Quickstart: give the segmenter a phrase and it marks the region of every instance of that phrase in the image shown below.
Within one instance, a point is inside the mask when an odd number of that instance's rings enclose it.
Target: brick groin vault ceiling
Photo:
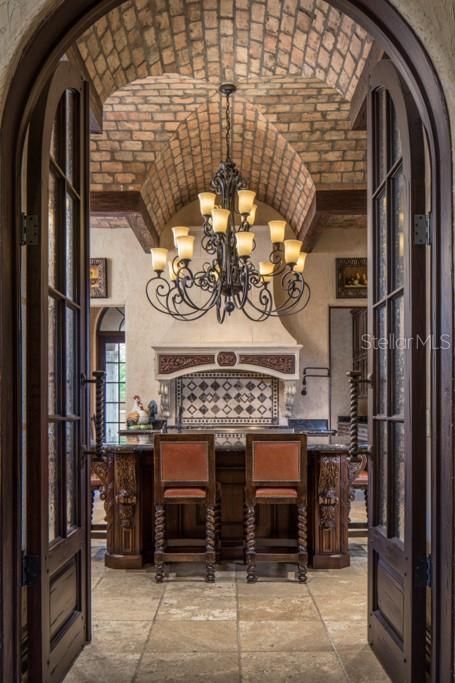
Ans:
[[[224,154],[222,133],[223,113],[218,87],[221,82],[232,79],[239,86],[233,103],[234,124],[234,159],[257,197],[283,214],[298,234],[317,188],[364,189],[366,180],[366,132],[350,129],[350,105],[373,42],[360,26],[322,0],[250,0],[129,0],[99,20],[78,40],[78,49],[103,106],[103,133],[92,135],[91,150],[92,191],[140,191],[156,231],[160,233],[173,214],[207,188],[210,179]]]

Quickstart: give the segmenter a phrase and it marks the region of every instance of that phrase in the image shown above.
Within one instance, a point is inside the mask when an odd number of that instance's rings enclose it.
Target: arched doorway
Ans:
[[[14,667],[18,665],[17,640],[17,576],[19,572],[18,542],[16,536],[18,508],[18,461],[16,453],[17,402],[11,400],[11,396],[17,396],[18,302],[11,293],[17,290],[17,247],[14,226],[19,233],[20,206],[17,176],[28,117],[58,59],[73,39],[106,11],[119,3],[112,0],[105,2],[87,2],[71,7],[71,3],[63,3],[33,38],[22,59],[8,97],[3,121],[4,143],[2,162],[3,193],[2,200],[2,223],[5,227],[1,237],[5,263],[2,273],[2,368],[2,491],[14,492],[17,500],[1,497],[5,502],[2,516],[3,536],[6,542],[2,559],[4,567],[15,568],[2,574],[5,597],[3,601],[3,632],[10,642],[5,650],[14,654],[3,662],[5,680],[14,680]],[[450,142],[448,118],[437,76],[423,49],[410,29],[394,9],[387,5],[371,8],[370,3],[337,1],[332,3],[362,23],[371,33],[380,37],[403,76],[419,108],[420,115],[428,131],[431,161],[434,222],[434,263],[433,314],[437,334],[452,334],[452,234],[448,227],[452,224]],[[433,408],[433,423],[439,427],[435,431],[433,452],[439,454],[434,463],[434,512],[433,516],[435,551],[435,625],[439,625],[440,635],[436,634],[435,643],[440,655],[435,658],[435,680],[447,680],[452,667],[452,579],[453,503],[450,483],[452,478],[452,356],[435,353],[434,358],[435,380],[435,400]]]

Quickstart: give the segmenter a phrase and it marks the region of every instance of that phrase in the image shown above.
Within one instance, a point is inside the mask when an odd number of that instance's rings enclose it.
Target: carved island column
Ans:
[[[111,568],[139,568],[143,566],[140,488],[140,452],[120,450],[116,451],[114,447],[107,455],[108,471],[105,503],[107,527],[107,551],[105,557],[105,565]]]
[[[340,568],[349,566],[350,562],[348,546],[349,485],[349,469],[348,454],[345,450],[339,453],[327,452],[322,449],[312,452],[310,458],[310,481],[312,485],[312,501],[313,531],[312,564],[313,568]]]

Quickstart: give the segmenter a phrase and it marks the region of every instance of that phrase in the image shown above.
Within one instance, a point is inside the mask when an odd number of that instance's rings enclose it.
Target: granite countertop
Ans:
[[[128,451],[149,451],[153,449],[153,445],[154,433],[150,431],[146,433],[138,433],[125,435],[121,435],[117,441],[103,444],[104,450],[113,453]],[[216,436],[216,448],[220,450],[228,450],[236,452],[244,450],[245,446],[245,434],[252,430],[212,430],[209,429],[205,430],[191,430],[188,432],[192,434],[199,433],[214,433]],[[349,448],[347,444],[340,444],[308,443],[308,452],[348,452]],[[267,433],[303,433],[301,432],[295,432],[290,429],[266,429]],[[358,449],[362,452],[366,452],[368,448],[365,444]],[[177,430],[169,429],[168,434],[179,434]],[[259,432],[262,430],[254,430]]]

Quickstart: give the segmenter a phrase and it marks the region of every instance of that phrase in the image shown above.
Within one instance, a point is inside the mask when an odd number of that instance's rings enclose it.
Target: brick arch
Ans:
[[[172,73],[213,82],[233,79],[238,82],[252,78],[290,75],[317,78],[335,88],[347,99],[351,98],[366,61],[372,42],[366,31],[347,16],[322,0],[259,0],[242,4],[229,0],[214,3],[203,0],[188,3],[183,0],[128,0],[97,21],[78,41],[79,49],[102,101],[114,92],[136,79]]]
[[[150,169],[142,190],[143,197],[158,233],[178,210],[196,198],[198,192],[209,189],[210,180],[225,155],[222,101],[217,93],[181,122],[174,135],[165,146]],[[294,232],[298,234],[302,226],[315,192],[314,182],[302,159],[285,138],[253,105],[236,95],[233,105],[233,157],[249,187],[257,192],[258,199],[274,208],[286,218]]]

